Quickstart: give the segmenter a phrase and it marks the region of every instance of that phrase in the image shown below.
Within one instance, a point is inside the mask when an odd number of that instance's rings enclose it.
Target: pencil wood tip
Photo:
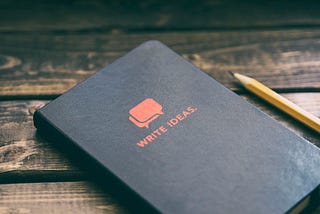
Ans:
[[[236,75],[235,74],[234,72],[229,70],[228,73],[232,76]]]

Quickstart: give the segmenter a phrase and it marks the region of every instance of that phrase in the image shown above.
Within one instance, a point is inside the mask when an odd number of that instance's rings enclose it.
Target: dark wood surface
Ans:
[[[284,92],[293,91],[307,91],[320,92],[320,73],[318,69],[320,64],[319,43],[320,30],[282,30],[254,31],[193,31],[131,33],[106,33],[80,34],[75,33],[58,35],[49,33],[33,34],[25,34],[21,33],[11,34],[0,34],[0,39],[3,43],[0,47],[0,69],[2,78],[0,80],[0,96],[14,96],[57,95],[62,93],[79,82],[146,40],[159,39],[226,86],[234,90],[240,89],[233,82],[233,80],[226,71],[231,70],[253,76],[274,89]]]
[[[35,109],[41,106],[83,80],[142,42],[151,39],[157,39],[162,41],[213,77],[274,118],[300,136],[320,147],[320,138],[318,134],[241,88],[226,71],[231,70],[252,76],[269,86],[314,115],[320,117],[320,19],[319,6],[316,1],[279,1],[264,3],[257,1],[211,1],[177,1],[171,4],[166,1],[147,1],[136,3],[129,1],[12,1],[0,1],[0,213],[123,213],[131,212],[106,189],[102,189],[91,181],[90,175],[38,134],[33,125],[32,116]],[[312,213],[320,212],[319,208]]]
[[[52,0],[43,1],[39,0],[28,1],[18,0],[2,0],[0,4],[0,31],[6,32],[19,31],[68,31],[72,30],[81,31],[94,30],[98,31],[103,30],[144,30],[199,29],[210,29],[214,28],[223,29],[227,28],[278,27],[290,26],[291,27],[301,26],[306,27],[313,27],[320,24],[319,4],[317,0],[292,1],[284,0],[259,1],[249,0],[242,1],[230,0],[184,0],[171,1],[167,0],[158,1],[154,0],[136,1],[125,0],[111,1],[96,0],[92,1],[80,0],[76,1]]]

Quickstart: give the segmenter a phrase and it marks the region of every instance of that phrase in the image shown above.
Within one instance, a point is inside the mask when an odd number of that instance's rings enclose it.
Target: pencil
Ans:
[[[269,88],[256,80],[247,76],[232,72],[230,72],[246,89],[268,102],[283,111],[304,124],[319,133],[320,133],[320,119],[306,111]]]

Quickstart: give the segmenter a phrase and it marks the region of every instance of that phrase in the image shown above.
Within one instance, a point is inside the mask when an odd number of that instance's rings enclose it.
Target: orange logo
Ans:
[[[129,114],[130,114],[129,119],[130,121],[140,128],[144,127],[149,128],[149,124],[163,114],[162,109],[163,107],[157,102],[153,99],[151,98],[147,98],[140,103],[134,107],[130,109]]]

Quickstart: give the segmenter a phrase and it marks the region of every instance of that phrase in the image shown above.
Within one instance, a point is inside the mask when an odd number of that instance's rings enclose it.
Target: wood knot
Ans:
[[[10,149],[5,148],[3,151],[1,148],[0,153],[0,163],[9,162],[17,159],[15,158],[18,157],[24,154],[26,150],[24,147],[18,146],[10,146]]]
[[[13,68],[13,67],[17,66],[21,64],[21,60],[15,57],[3,55],[0,55],[0,70]]]
[[[0,172],[10,171],[15,169],[23,165],[23,161],[28,158],[32,155],[36,154],[36,152],[34,149],[34,142],[31,140],[21,140],[23,141],[18,141],[5,146],[0,147]]]

